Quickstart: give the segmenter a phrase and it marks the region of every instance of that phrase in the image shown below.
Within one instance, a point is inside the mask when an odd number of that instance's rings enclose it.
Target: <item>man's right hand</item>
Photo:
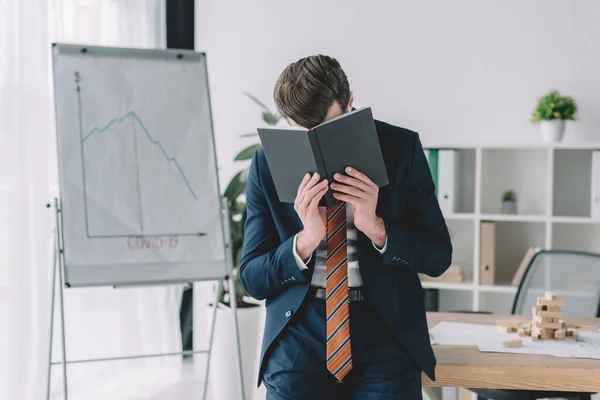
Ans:
[[[318,206],[320,201],[327,191],[329,187],[327,179],[319,183],[319,173],[312,174],[314,175],[307,174],[304,178],[299,187],[294,206],[294,208],[300,218],[304,228],[298,235],[296,241],[296,252],[305,262],[315,250],[326,233],[326,213],[324,209]]]

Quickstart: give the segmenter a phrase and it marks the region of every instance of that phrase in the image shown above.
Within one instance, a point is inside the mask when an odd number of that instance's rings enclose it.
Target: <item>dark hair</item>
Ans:
[[[345,113],[350,100],[350,90],[348,80],[338,61],[334,58],[323,55],[314,55],[299,60],[288,65],[280,75],[274,87],[274,100],[280,114],[295,121],[299,125],[307,128],[311,128],[324,121],[330,107],[337,101]]]

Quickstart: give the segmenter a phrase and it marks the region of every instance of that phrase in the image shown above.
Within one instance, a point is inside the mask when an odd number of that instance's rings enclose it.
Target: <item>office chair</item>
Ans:
[[[553,291],[559,297],[565,300],[566,304],[562,309],[564,317],[600,317],[600,254],[574,251],[563,251],[549,250],[538,252],[532,259],[518,288],[512,308],[512,314],[530,314],[532,307],[536,305],[537,298],[544,295],[547,290]],[[578,393],[538,391],[484,389],[470,389],[478,395],[478,400],[535,400],[545,398],[555,398],[591,400],[591,393]]]

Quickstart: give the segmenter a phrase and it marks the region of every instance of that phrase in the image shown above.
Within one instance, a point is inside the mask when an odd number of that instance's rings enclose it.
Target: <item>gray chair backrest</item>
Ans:
[[[564,251],[544,250],[536,254],[531,261],[520,284],[513,306],[512,314],[531,314],[532,307],[536,304],[537,298],[544,295],[545,291],[551,291],[567,303],[562,309],[563,315],[567,317],[599,317],[600,309],[600,254],[571,251]]]

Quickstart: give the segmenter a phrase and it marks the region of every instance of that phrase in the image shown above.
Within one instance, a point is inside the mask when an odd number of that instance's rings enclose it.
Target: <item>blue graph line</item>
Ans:
[[[155,145],[159,147],[164,157],[169,163],[173,163],[176,167],[194,199],[197,200],[198,198],[184,172],[175,157],[169,156],[161,142],[153,138],[139,117],[134,111],[130,111],[122,117],[111,120],[107,125],[102,128],[94,127],[87,135],[83,137],[82,142],[87,141],[93,134],[97,132],[101,134],[105,132],[113,125],[117,123],[123,123],[126,119],[131,117],[136,120],[149,140]]]

